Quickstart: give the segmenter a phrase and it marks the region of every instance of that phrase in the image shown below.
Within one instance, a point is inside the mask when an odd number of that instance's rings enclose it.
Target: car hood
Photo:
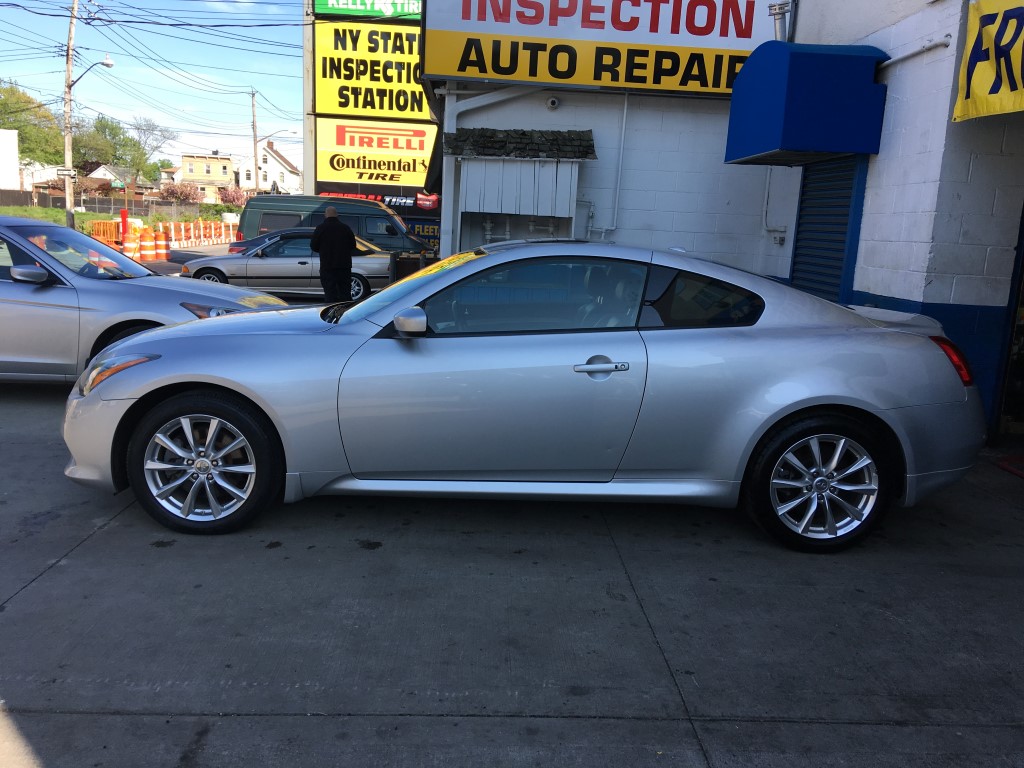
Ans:
[[[231,304],[251,309],[273,306],[287,306],[285,301],[261,292],[229,285],[171,276],[147,276],[132,279],[131,284],[134,289],[150,290],[154,292],[168,292],[178,294],[175,298],[181,301],[194,301],[198,299],[207,299],[214,300],[220,304]]]
[[[204,337],[268,334],[283,335],[322,332],[339,327],[320,318],[324,306],[269,308],[257,311],[226,315],[154,329],[146,332],[146,340],[154,340],[191,337]]]

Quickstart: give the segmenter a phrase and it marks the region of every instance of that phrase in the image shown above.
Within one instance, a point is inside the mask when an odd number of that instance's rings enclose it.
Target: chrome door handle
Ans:
[[[574,372],[590,373],[609,372],[619,372],[629,370],[629,363],[623,362],[611,362],[607,363],[585,364],[574,365]]]

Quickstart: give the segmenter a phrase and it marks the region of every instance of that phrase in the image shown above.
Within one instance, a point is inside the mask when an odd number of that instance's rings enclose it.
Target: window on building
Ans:
[[[268,156],[264,153],[261,160],[261,165],[266,165],[268,162]]]
[[[262,181],[266,182],[268,179],[268,174],[266,171],[262,171],[261,177]]]
[[[221,175],[223,176],[227,176],[228,174],[228,166],[226,165],[222,165],[221,170]]]
[[[206,175],[210,175],[212,171],[212,169],[211,164],[207,163],[206,165],[205,163],[205,173]]]
[[[283,184],[285,180],[285,175],[283,172],[279,173],[279,183]]]
[[[194,167],[194,163],[191,162],[187,164],[187,169],[189,174],[194,174],[195,170]]]
[[[248,182],[252,180],[252,171],[250,170],[246,170],[245,173],[245,180]]]

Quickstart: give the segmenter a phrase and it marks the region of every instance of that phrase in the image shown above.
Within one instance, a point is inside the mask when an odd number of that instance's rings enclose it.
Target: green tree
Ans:
[[[19,160],[30,160],[45,164],[60,164],[63,159],[63,136],[58,122],[46,105],[31,97],[13,83],[0,81],[0,128],[18,130]]]

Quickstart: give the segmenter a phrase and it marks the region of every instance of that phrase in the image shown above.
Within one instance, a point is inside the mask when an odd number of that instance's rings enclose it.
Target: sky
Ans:
[[[73,86],[74,117],[90,119],[103,115],[128,125],[134,118],[148,118],[178,134],[178,139],[155,154],[151,160],[168,159],[177,166],[181,153],[218,153],[239,157],[252,157],[253,131],[252,91],[256,91],[256,126],[258,139],[273,134],[272,142],[294,163],[302,169],[303,68],[302,59],[303,0],[80,0],[74,38],[75,63],[73,77],[85,76]],[[62,112],[71,0],[0,0],[0,81],[11,82],[58,113]],[[86,73],[86,68],[110,55],[115,67],[96,66]]]

